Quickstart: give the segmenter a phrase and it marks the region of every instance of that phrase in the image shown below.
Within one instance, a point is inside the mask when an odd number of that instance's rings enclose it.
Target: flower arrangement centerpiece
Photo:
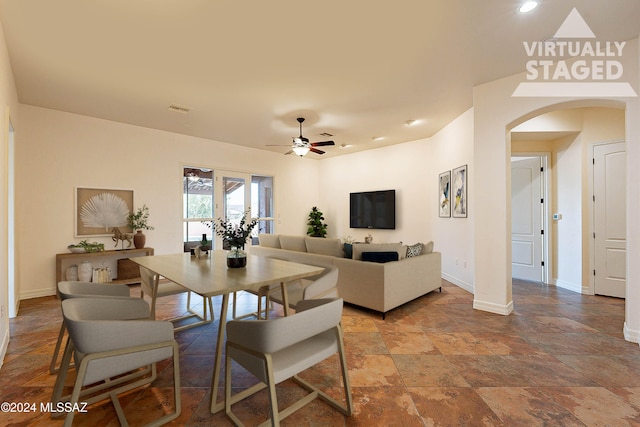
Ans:
[[[245,212],[239,223],[234,222],[228,219],[224,219],[218,218],[214,224],[214,228],[217,235],[222,238],[226,246],[228,245],[231,249],[227,256],[227,266],[231,268],[246,267],[246,252],[243,250],[247,240],[250,236],[258,221],[257,218],[247,218],[248,212]]]

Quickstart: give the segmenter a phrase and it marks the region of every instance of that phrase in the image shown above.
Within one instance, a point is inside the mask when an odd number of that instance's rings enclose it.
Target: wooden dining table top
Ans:
[[[170,280],[204,296],[216,296],[249,289],[257,289],[265,285],[291,281],[319,274],[325,269],[320,267],[247,254],[247,267],[239,268],[228,268],[226,263],[227,251],[221,250],[212,250],[206,258],[198,258],[188,253],[157,255],[131,258],[132,261]]]

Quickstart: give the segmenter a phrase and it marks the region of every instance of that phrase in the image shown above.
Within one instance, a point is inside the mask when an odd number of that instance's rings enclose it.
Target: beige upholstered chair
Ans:
[[[58,296],[63,300],[79,297],[94,297],[98,298],[103,297],[115,297],[126,298],[130,297],[130,292],[127,285],[105,284],[88,282],[62,281],[57,284]],[[58,372],[58,368],[56,366],[65,332],[65,325],[62,320],[58,337],[50,365],[50,374]]]
[[[192,292],[182,286],[162,278],[157,274],[144,267],[140,266],[141,286],[141,298],[144,298],[145,293],[151,297],[151,318],[156,319],[156,300],[160,297],[175,295],[183,293],[187,293],[187,309],[189,313],[188,315],[172,318],[167,320],[174,322],[194,317],[198,317],[201,321],[177,327],[174,329],[178,331],[213,322],[214,318],[212,303],[212,298],[203,296],[203,313],[201,314],[192,310],[191,305],[191,294]],[[157,284],[157,292],[154,296],[154,289]]]
[[[330,298],[335,298],[339,297],[337,287],[338,273],[338,268],[333,266],[323,266],[325,269],[321,274],[307,279],[301,279],[286,285],[288,303],[289,307],[295,309],[298,302],[305,299]],[[282,287],[277,283],[260,287],[257,291],[249,290],[243,291],[255,294],[258,298],[256,312],[241,315],[237,315],[236,302],[236,293],[233,294],[233,319],[239,319],[254,316],[260,319],[268,319],[272,301],[283,305]]]
[[[238,425],[243,425],[241,421],[232,411],[232,405],[255,392],[268,386],[272,418],[261,425],[279,426],[280,420],[296,411],[317,397],[321,398],[346,415],[352,415],[352,398],[345,357],[342,330],[340,325],[343,303],[342,299],[317,299],[299,301],[295,315],[269,320],[233,320],[227,323],[226,361],[225,370],[225,412]],[[345,403],[339,402],[308,382],[298,377],[299,373],[315,365],[338,352],[345,394]],[[293,379],[310,393],[282,411],[278,411],[278,406],[275,385],[289,378]],[[232,396],[232,361],[236,362],[253,374],[262,382],[258,385]]]
[[[62,301],[63,316],[70,338],[70,343],[65,350],[52,398],[53,405],[67,401],[71,408],[80,403],[92,404],[110,397],[122,426],[128,424],[116,395],[153,382],[157,376],[156,363],[171,358],[173,363],[175,412],[164,415],[150,425],[160,425],[178,417],[181,411],[178,345],[174,339],[173,324],[167,321],[149,321],[149,306],[145,301],[137,298],[121,299],[99,298],[73,298]],[[72,395],[63,397],[61,395],[72,355],[76,360],[77,371]],[[76,411],[66,413],[65,426],[71,426]],[[151,366],[149,370],[139,370]]]
[[[325,298],[338,298],[337,282],[339,272],[337,267],[327,267],[324,272],[312,279],[302,279],[290,284],[286,287],[289,306],[296,310],[298,303],[302,300]],[[283,295],[280,286],[271,288],[267,298],[267,305],[271,300],[283,305]]]

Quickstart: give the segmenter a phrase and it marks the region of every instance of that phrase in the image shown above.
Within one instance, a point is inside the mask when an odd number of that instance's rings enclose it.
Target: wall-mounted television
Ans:
[[[375,191],[350,193],[350,228],[387,229],[395,229],[395,190],[385,190],[383,191]]]

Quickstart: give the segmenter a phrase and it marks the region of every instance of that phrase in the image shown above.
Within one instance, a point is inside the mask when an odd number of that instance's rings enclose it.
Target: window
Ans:
[[[212,240],[212,223],[214,218],[213,199],[213,171],[209,169],[196,168],[192,167],[183,167],[183,239],[185,252],[198,245],[201,240],[203,235],[206,235],[208,240]]]
[[[250,208],[252,217],[258,217],[258,225],[253,229],[250,244],[258,244],[258,233],[274,233],[273,200],[273,177],[229,171],[208,169],[186,166],[183,170],[183,239],[185,252],[198,245],[204,233],[208,240],[213,242],[212,248],[224,248],[224,244],[215,234],[213,228],[214,218],[221,217],[235,222],[239,222],[244,212]],[[249,180],[252,185],[245,185]]]
[[[251,209],[253,217],[258,217],[258,225],[252,238],[252,243],[257,244],[257,234],[260,233],[270,234],[274,233],[273,198],[273,177],[252,175],[251,190]]]

